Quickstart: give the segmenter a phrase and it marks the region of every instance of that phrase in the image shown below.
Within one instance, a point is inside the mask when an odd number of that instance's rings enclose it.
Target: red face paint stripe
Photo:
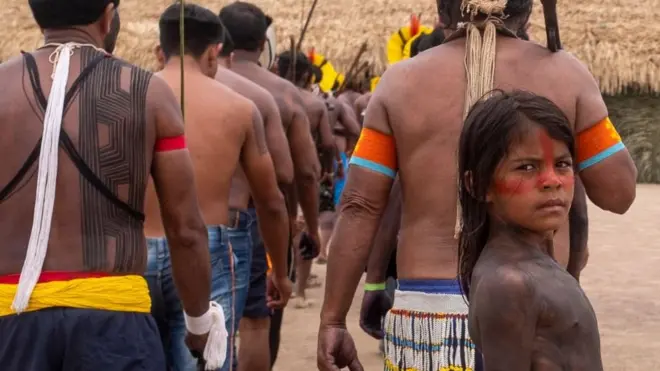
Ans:
[[[174,137],[162,138],[157,140],[155,146],[155,152],[163,152],[184,149],[186,148],[186,143],[184,135]]]

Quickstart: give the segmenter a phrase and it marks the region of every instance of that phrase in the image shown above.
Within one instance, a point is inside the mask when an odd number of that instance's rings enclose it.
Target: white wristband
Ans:
[[[208,310],[202,316],[196,317],[192,317],[188,315],[184,312],[184,319],[186,328],[191,334],[198,335],[203,335],[209,332],[214,321],[212,312],[210,306]]]
[[[206,362],[206,370],[215,370],[222,367],[226,360],[229,338],[229,334],[226,327],[223,308],[217,303],[212,301],[208,311],[199,317],[190,317],[184,312],[184,319],[187,331],[195,335],[203,335],[208,333],[208,339],[203,353],[203,357]]]

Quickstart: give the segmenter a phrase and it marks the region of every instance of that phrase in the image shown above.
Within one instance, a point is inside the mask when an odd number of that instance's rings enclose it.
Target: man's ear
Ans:
[[[217,59],[219,56],[223,46],[223,43],[218,43],[218,44],[214,46],[214,49],[211,54],[212,54],[215,59]]]
[[[154,47],[153,51],[157,61],[158,65],[158,70],[162,70],[164,67],[166,62],[164,52],[163,54],[162,48],[160,44],[159,44]]]
[[[235,55],[234,51],[233,53],[232,51],[227,59],[227,68],[231,69],[232,66],[234,61]]]
[[[114,3],[110,2],[106,7],[103,13],[100,26],[101,26],[101,31],[104,38],[110,33],[112,21],[114,17],[115,7]]]

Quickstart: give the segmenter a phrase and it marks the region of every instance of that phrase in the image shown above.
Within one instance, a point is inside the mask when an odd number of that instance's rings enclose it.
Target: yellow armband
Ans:
[[[625,148],[620,136],[611,122],[609,118],[605,118],[597,124],[578,134],[577,139],[576,147],[578,166],[580,171],[585,169],[602,161]]]

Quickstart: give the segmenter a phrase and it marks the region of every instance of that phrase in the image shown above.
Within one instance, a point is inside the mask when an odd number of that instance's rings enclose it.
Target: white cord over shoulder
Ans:
[[[73,45],[63,44],[56,49],[57,55],[55,62],[52,87],[49,96],[43,126],[43,132],[38,170],[37,184],[33,223],[25,260],[19,279],[17,291],[11,308],[18,313],[23,312],[28,306],[31,295],[40,277],[47,251],[53,213],[58,165],[59,138],[63,118],[64,102],[69,73],[70,58],[73,52]]]

